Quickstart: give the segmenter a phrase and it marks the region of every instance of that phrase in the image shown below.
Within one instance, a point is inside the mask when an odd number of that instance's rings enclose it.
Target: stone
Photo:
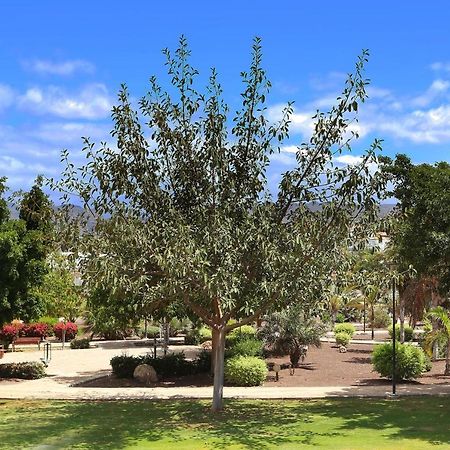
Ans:
[[[158,377],[156,372],[154,368],[151,366],[147,364],[141,364],[136,367],[133,374],[133,377],[137,380],[145,384],[150,384],[159,382],[158,381]]]
[[[341,353],[345,353],[347,352],[347,348],[346,347],[341,345],[339,348],[339,352]]]

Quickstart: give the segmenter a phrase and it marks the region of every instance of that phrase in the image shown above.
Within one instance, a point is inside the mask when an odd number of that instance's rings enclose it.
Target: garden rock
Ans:
[[[347,348],[345,346],[341,345],[339,348],[339,352],[341,353],[345,353],[347,352]]]
[[[208,341],[203,342],[201,345],[202,348],[206,350],[212,350],[212,340],[208,340]]]
[[[148,384],[157,383],[158,381],[157,373],[153,367],[147,364],[139,364],[135,369],[133,373],[133,377],[139,381],[143,383]]]

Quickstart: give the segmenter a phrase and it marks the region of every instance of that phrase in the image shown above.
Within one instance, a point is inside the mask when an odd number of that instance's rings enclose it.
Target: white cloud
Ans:
[[[60,145],[73,144],[81,143],[81,137],[88,137],[97,142],[106,140],[110,137],[109,133],[111,128],[111,124],[105,124],[78,122],[51,122],[42,124],[30,131],[29,135],[44,141],[55,143]]]
[[[54,86],[50,86],[44,89],[36,87],[28,89],[23,95],[19,97],[18,103],[21,108],[37,114],[51,114],[59,117],[71,119],[76,118],[93,119],[104,118],[109,116],[112,104],[112,100],[106,88],[103,84],[91,84],[82,88],[78,93],[72,94],[67,94],[62,88]]]
[[[411,105],[418,107],[425,107],[431,104],[433,101],[437,99],[444,93],[448,90],[450,86],[450,82],[438,79],[433,81],[429,88],[422,94],[416,97],[412,98]]]
[[[9,86],[4,84],[0,84],[0,111],[7,108],[8,107],[13,104],[14,98],[14,91]]]
[[[344,154],[338,156],[334,158],[335,161],[342,164],[351,165],[356,165],[361,163],[363,159],[361,156],[357,156],[349,154]]]
[[[36,59],[36,60],[27,61],[23,64],[27,69],[40,74],[44,74],[59,75],[64,76],[71,75],[76,72],[87,73],[93,73],[95,70],[95,66],[91,63],[87,61],[83,60],[69,60],[58,62],[52,62],[52,61]]]
[[[450,72],[450,62],[436,62],[432,64],[431,63],[430,68],[434,71],[439,71]]]

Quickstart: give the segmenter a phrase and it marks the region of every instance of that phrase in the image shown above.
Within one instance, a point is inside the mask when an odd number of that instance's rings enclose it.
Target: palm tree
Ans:
[[[450,375],[450,319],[449,312],[445,309],[440,306],[429,311],[429,316],[437,322],[439,326],[439,328],[430,332],[426,338],[425,342],[428,349],[430,351],[434,343],[443,340],[447,342],[446,357],[446,361],[444,375]]]

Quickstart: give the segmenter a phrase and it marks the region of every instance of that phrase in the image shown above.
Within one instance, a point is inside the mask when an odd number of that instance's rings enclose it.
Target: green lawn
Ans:
[[[199,401],[140,401],[88,402],[38,401],[0,401],[0,449],[76,449],[80,448],[103,449],[203,449],[240,448],[259,449],[273,448],[282,449],[316,448],[351,449],[381,449],[386,448],[405,449],[450,448],[450,399],[446,397],[421,397],[396,400],[352,399],[341,399],[306,401],[227,401],[225,411],[214,416],[209,413],[209,402]]]

